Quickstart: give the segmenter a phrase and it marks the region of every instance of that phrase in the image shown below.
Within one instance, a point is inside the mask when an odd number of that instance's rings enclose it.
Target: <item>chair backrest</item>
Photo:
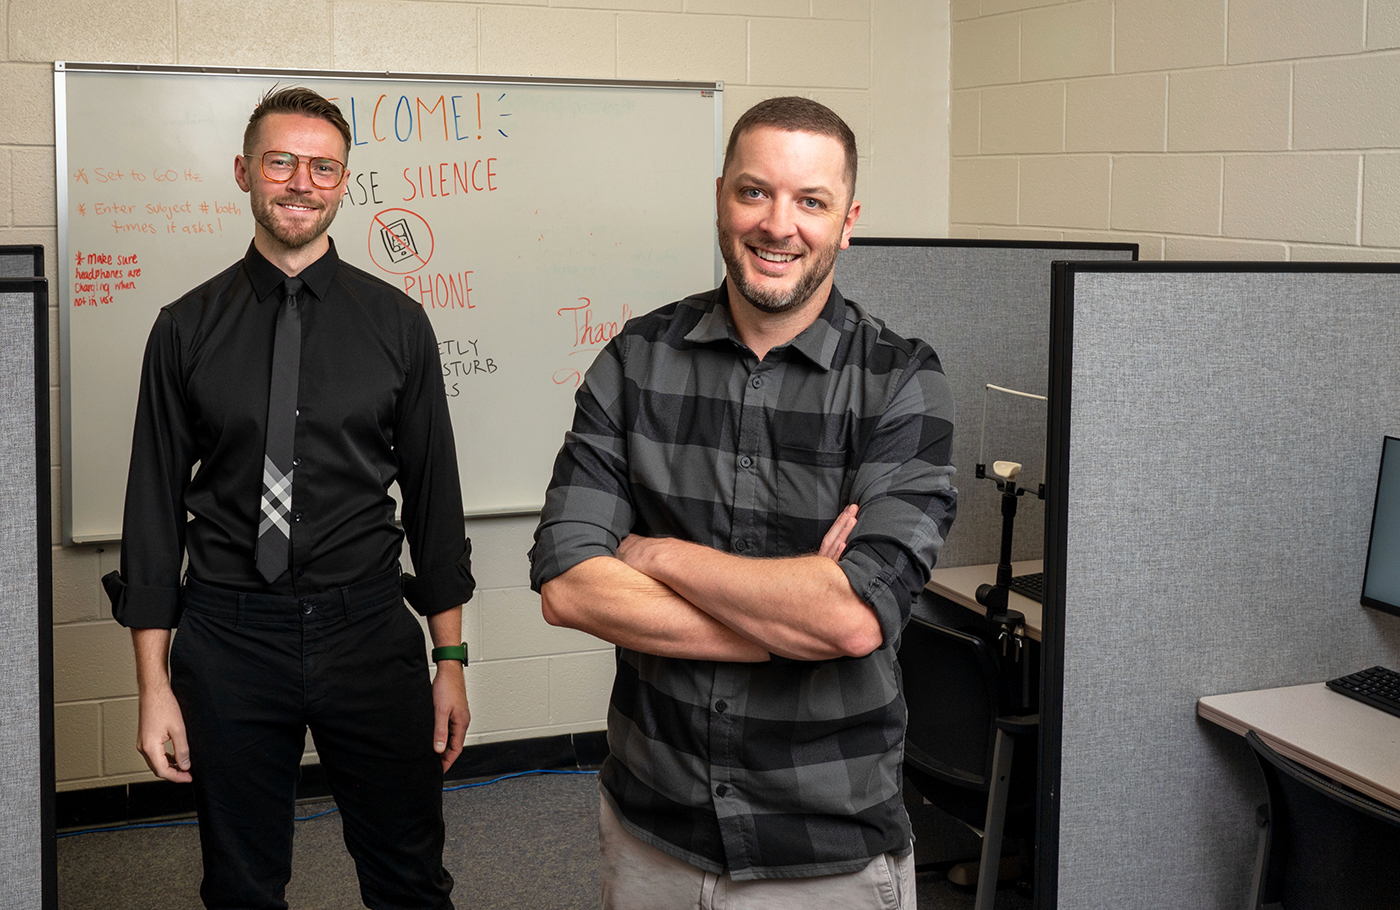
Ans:
[[[908,622],[900,643],[899,658],[909,715],[905,746],[905,761],[916,769],[961,787],[986,790],[989,783],[996,730],[995,721],[1000,714],[999,677],[996,658],[988,642],[975,635],[933,623],[916,616]]]
[[[1280,903],[1289,910],[1378,910],[1400,906],[1400,812],[1325,778],[1275,752],[1251,730],[1245,735],[1263,770],[1269,797],[1268,843],[1256,906]]]

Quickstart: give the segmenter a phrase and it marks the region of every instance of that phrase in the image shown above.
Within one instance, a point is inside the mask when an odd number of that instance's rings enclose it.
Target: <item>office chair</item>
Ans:
[[[926,799],[983,836],[975,910],[991,910],[994,902],[1004,834],[1016,837],[1034,834],[1037,714],[1021,717],[1002,714],[1007,703],[997,654],[990,643],[977,635],[938,624],[912,616],[903,634],[899,654],[908,713],[904,763],[905,776]]]
[[[1259,807],[1260,847],[1256,869],[1253,907],[1259,910],[1378,910],[1400,906],[1400,812],[1299,765],[1271,749],[1251,730],[1245,734],[1264,774],[1269,802]]]

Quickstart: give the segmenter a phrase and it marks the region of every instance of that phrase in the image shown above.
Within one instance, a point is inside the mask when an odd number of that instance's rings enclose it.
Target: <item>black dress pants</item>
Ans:
[[[438,910],[451,907],[452,879],[441,864],[444,841],[441,758],[432,750],[433,708],[422,629],[403,603],[398,572],[340,589],[300,598],[245,594],[186,580],[185,605],[170,657],[172,685],[186,723],[204,866],[201,896],[207,908],[283,910],[291,867],[294,801],[306,728],[311,728],[322,765],[342,816],[345,843],[355,862],[364,903],[375,910]]]

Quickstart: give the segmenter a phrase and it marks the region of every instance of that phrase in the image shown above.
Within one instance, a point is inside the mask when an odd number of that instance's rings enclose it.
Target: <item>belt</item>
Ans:
[[[319,618],[332,619],[339,616],[350,622],[357,617],[389,607],[402,607],[402,573],[396,569],[369,579],[346,586],[298,596],[237,591],[208,584],[186,576],[183,588],[184,609],[243,622],[287,623]]]

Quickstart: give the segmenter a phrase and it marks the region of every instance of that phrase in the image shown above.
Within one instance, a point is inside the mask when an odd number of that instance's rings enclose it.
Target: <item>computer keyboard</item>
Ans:
[[[1400,716],[1400,672],[1377,666],[1331,680],[1326,683],[1328,688],[1377,708],[1393,715]]]
[[[1010,590],[1035,601],[1043,603],[1043,573],[1034,573],[1012,577],[1009,586]]]

